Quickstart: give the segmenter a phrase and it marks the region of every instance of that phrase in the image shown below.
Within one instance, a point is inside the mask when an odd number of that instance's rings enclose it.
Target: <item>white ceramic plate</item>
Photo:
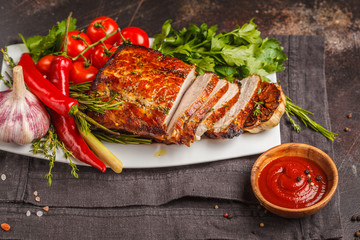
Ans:
[[[186,165],[200,163],[216,161],[233,158],[257,154],[261,153],[281,143],[279,125],[269,130],[256,134],[244,134],[229,140],[211,139],[203,139],[194,143],[190,147],[175,145],[168,145],[155,143],[150,145],[123,145],[119,144],[105,143],[105,146],[117,156],[123,163],[124,168],[145,168],[166,167]],[[30,152],[32,145],[21,146],[11,143],[0,142],[0,150],[33,157],[35,156]],[[13,58],[15,62],[18,62],[22,53],[27,51],[26,47],[22,44],[8,46],[9,55]],[[64,157],[60,149],[57,153],[56,161],[61,162],[69,162]],[[1,75],[6,76],[4,71],[11,72],[7,64],[3,62],[2,64]],[[155,155],[160,150],[165,150],[166,154],[156,157]],[[0,85],[0,91],[8,89],[1,80]],[[272,81],[276,82],[276,74],[271,74],[268,76]],[[74,162],[80,165],[87,165],[75,159]],[[40,155],[36,155],[35,157],[46,159]]]

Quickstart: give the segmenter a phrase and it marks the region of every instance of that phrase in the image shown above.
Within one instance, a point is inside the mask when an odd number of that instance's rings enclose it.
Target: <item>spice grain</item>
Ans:
[[[1,227],[4,231],[9,231],[10,229],[10,225],[6,223],[3,223],[2,222]]]

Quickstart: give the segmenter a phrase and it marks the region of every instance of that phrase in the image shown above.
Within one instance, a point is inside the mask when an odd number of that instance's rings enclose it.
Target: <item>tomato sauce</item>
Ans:
[[[274,160],[267,164],[262,170],[259,175],[259,189],[264,198],[270,202],[276,205],[287,208],[302,208],[310,206],[320,201],[324,196],[327,190],[327,179],[323,170],[314,162],[308,159],[301,157],[289,156],[291,157],[282,157]]]

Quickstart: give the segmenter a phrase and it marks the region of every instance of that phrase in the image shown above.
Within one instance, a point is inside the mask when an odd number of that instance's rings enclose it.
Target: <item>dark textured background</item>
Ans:
[[[65,19],[70,11],[73,11],[73,16],[78,19],[78,27],[83,28],[94,18],[101,15],[105,15],[115,18],[121,27],[125,27],[131,24],[142,28],[152,35],[160,31],[162,23],[169,18],[174,19],[174,27],[180,28],[191,23],[200,24],[204,22],[218,25],[220,30],[227,31],[233,29],[235,24],[241,24],[254,17],[263,34],[273,34],[317,35],[324,36],[326,40],[326,76],[330,118],[333,131],[338,133],[334,146],[335,157],[340,176],[339,190],[340,194],[342,221],[344,229],[344,239],[351,239],[355,231],[360,230],[360,223],[350,222],[350,217],[355,214],[360,214],[360,202],[359,198],[360,182],[358,175],[358,170],[360,158],[360,69],[360,53],[359,49],[360,41],[360,4],[358,0],[342,1],[299,1],[295,3],[291,1],[188,1],[97,1],[67,1],[63,0],[13,1],[0,0],[0,47],[19,42],[18,33],[22,33],[26,38],[35,34],[46,34],[49,28],[59,20]],[[347,118],[348,113],[352,113],[352,118]],[[346,127],[351,130],[347,132],[343,131]],[[316,120],[316,112],[313,118]]]

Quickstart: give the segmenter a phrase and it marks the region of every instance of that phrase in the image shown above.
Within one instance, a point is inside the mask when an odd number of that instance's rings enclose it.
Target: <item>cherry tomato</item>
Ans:
[[[82,51],[86,49],[87,45],[80,39],[74,39],[73,36],[77,38],[78,37],[79,37],[83,38],[86,42],[87,44],[91,45],[92,43],[88,36],[84,33],[79,31],[71,31],[68,33],[67,46],[67,55],[71,57],[75,57],[81,53]],[[91,53],[91,48],[82,55],[88,59]],[[63,49],[64,48],[60,49],[63,50]]]
[[[128,27],[121,30],[121,34],[122,34],[124,38],[129,40],[133,43],[131,44],[139,45],[147,47],[149,47],[149,38],[145,31],[137,27]],[[120,39],[120,42],[122,42],[122,39]]]
[[[106,34],[110,34],[118,29],[118,25],[112,18],[104,16],[95,19],[90,23],[87,29],[86,33],[92,41],[92,42],[96,42],[102,38],[105,37],[105,31],[107,33]],[[114,44],[114,43],[119,41],[120,37],[120,33],[116,33],[116,34],[105,40],[104,43],[110,44]]]
[[[86,82],[89,82],[94,80],[98,71],[99,70],[95,67],[91,65],[87,67],[86,68],[84,62],[80,61],[74,61],[73,64],[72,68],[70,71],[70,82],[72,82],[74,84],[78,84]]]
[[[90,57],[91,59],[92,65],[98,68],[99,69],[104,65],[116,50],[116,47],[109,44],[105,44],[106,47],[111,55],[106,55],[104,47],[101,43],[94,48]]]
[[[54,55],[46,55],[39,60],[36,65],[37,69],[44,75],[49,76],[50,72],[50,66],[52,61],[54,57]]]

